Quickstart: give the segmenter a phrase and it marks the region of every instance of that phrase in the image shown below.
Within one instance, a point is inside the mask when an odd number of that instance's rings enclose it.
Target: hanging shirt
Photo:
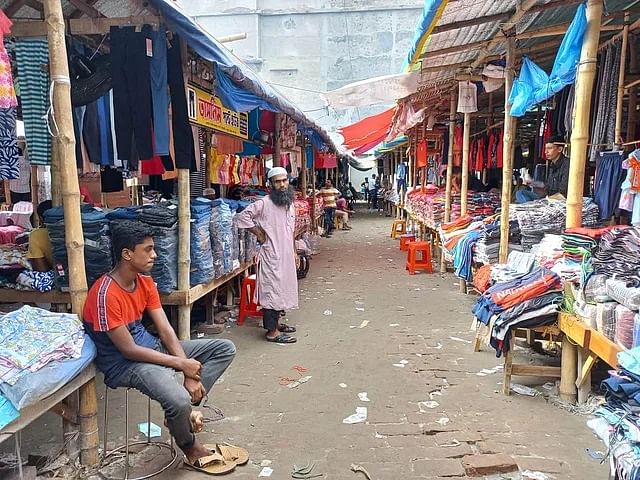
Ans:
[[[11,191],[15,193],[31,193],[31,168],[30,163],[24,154],[18,157],[18,165],[19,175],[17,179],[9,180],[9,186]]]
[[[565,197],[567,196],[569,177],[569,160],[566,156],[562,155],[555,163],[551,162],[549,169],[549,174],[545,183],[546,190],[548,195],[553,195],[560,192]]]
[[[407,172],[407,168],[406,164],[402,163],[401,163],[397,165],[396,174],[396,179],[399,180],[405,180],[406,178]]]
[[[418,143],[416,149],[416,168],[422,168],[427,166],[428,162],[428,154],[427,141],[423,140]]]
[[[469,81],[460,81],[459,84],[459,92],[457,112],[461,113],[472,113],[477,112],[477,86],[473,83]]]

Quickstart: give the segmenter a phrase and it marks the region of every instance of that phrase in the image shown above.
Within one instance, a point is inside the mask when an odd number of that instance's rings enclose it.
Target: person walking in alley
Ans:
[[[326,181],[322,189],[320,189],[319,194],[323,199],[325,226],[325,236],[329,239],[335,227],[334,221],[337,205],[337,200],[340,195],[339,191],[333,187],[331,180],[326,180]]]
[[[365,177],[363,182],[361,184],[361,188],[364,198],[364,199],[367,203],[368,207],[370,202],[369,195],[369,181],[368,177]]]
[[[298,290],[296,268],[297,256],[294,241],[295,213],[293,188],[289,184],[287,172],[282,166],[269,169],[268,176],[272,189],[269,195],[249,206],[237,216],[238,227],[246,229],[256,235],[261,246],[257,257],[256,270],[256,299],[263,311],[263,326],[267,330],[266,339],[271,342],[287,344],[296,342],[297,338],[287,335],[296,331],[295,327],[279,323],[283,311],[298,308]]]
[[[371,208],[377,211],[378,209],[378,191],[379,185],[377,177],[376,179],[376,174],[373,174],[371,179],[369,183],[369,197]]]
[[[106,385],[112,388],[134,388],[160,403],[164,411],[168,429],[185,456],[185,462],[198,469],[212,469],[223,472],[234,470],[236,463],[209,449],[198,442],[195,435],[203,429],[203,415],[191,407],[202,404],[211,389],[233,360],[236,350],[234,344],[226,339],[179,341],[161,305],[157,287],[149,274],[156,258],[152,229],[139,222],[126,221],[112,227],[112,244],[118,258],[115,268],[97,280],[91,288],[84,309],[85,330],[97,346],[96,366],[104,373]],[[146,312],[158,333],[157,337],[149,333],[142,323],[142,317]],[[175,371],[184,374],[183,385],[176,382]]]

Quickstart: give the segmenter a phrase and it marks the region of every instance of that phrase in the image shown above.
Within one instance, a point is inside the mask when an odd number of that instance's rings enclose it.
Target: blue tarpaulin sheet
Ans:
[[[559,48],[551,74],[547,75],[545,71],[528,58],[524,58],[519,77],[514,80],[509,99],[511,106],[511,115],[515,117],[523,117],[530,108],[546,100],[560,91],[566,86],[575,82],[576,75],[583,41],[587,26],[586,11],[586,4],[580,4]]]

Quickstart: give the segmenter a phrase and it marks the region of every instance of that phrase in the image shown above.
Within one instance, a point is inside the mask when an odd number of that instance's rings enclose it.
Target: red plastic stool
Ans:
[[[408,251],[409,244],[416,241],[416,238],[414,234],[402,234],[400,238],[400,250],[403,251]]]
[[[240,325],[244,325],[246,317],[262,317],[263,313],[258,304],[254,302],[254,294],[256,287],[256,275],[251,275],[244,278],[242,282],[239,313],[237,324]]]
[[[430,243],[422,241],[418,241],[408,244],[408,255],[406,268],[412,276],[418,270],[424,270],[429,273],[433,273],[431,254]],[[418,260],[418,253],[421,252],[421,258]]]

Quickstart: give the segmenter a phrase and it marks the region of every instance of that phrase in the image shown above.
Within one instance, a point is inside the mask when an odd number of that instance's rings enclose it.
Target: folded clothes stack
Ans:
[[[604,234],[601,238],[598,251],[593,256],[593,268],[595,273],[602,274],[608,277],[622,280],[633,286],[640,286],[640,229],[635,227],[615,227]]]
[[[563,200],[558,200],[546,198],[540,200],[510,206],[513,210],[512,217],[517,219],[522,233],[522,244],[524,249],[528,251],[536,244],[540,242],[546,233],[560,234],[564,231],[566,222],[566,202]],[[598,206],[589,198],[584,198],[582,212],[583,225],[588,226],[598,225],[599,220]]]
[[[499,357],[510,348],[511,333],[513,329],[537,327],[552,324],[557,321],[557,308],[562,299],[562,286],[560,277],[556,273],[544,268],[537,268],[529,273],[509,281],[495,284],[484,292],[478,299],[472,311],[476,318],[491,329],[490,345],[496,350],[496,355]]]
[[[474,261],[485,265],[490,264],[497,263],[499,258],[500,240],[500,228],[485,232],[484,236],[478,240],[475,246],[474,255]],[[512,220],[509,224],[509,251],[520,251],[522,247],[520,246],[521,236],[519,226],[516,220]]]

